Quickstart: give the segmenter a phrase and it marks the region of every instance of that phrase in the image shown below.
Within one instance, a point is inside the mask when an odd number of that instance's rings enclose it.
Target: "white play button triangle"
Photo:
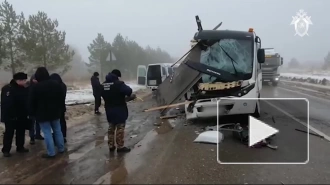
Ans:
[[[255,118],[251,116],[249,116],[249,145],[250,147],[263,140],[274,134],[278,133],[280,131],[276,129]]]

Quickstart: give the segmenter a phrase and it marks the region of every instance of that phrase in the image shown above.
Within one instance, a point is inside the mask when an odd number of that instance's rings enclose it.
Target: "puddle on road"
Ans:
[[[86,154],[84,153],[73,153],[69,155],[69,160],[76,160],[80,158],[84,155]]]
[[[72,153],[67,156],[69,156],[69,160],[72,160],[69,162],[74,162],[74,161],[79,159],[83,157],[86,154],[94,149],[98,146],[104,143],[103,136],[99,137],[96,137],[98,138],[94,141],[89,143],[86,143],[86,146],[83,147]],[[102,138],[101,140],[99,139]]]
[[[174,120],[159,120],[163,123],[153,130],[147,133],[145,137],[141,141],[135,145],[134,149],[131,152],[121,156],[117,156],[117,158],[110,158],[108,163],[112,164],[118,160],[121,160],[121,165],[114,170],[107,173],[101,177],[96,181],[92,184],[121,184],[125,182],[126,178],[144,164],[146,164],[146,160],[145,155],[148,151],[152,149],[152,144],[156,139],[158,135],[166,134],[172,130],[176,125]]]

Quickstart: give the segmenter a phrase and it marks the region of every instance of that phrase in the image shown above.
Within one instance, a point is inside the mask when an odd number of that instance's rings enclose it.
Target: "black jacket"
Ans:
[[[5,122],[15,120],[23,120],[27,119],[28,115],[28,95],[29,93],[28,88],[22,87],[24,86],[19,86],[14,80],[10,80],[12,81],[1,89],[1,122]]]
[[[65,83],[63,81],[59,74],[55,73],[54,72],[51,76],[50,74],[51,79],[54,80],[60,84],[63,92],[64,94],[64,101],[62,102],[63,104],[63,112],[66,112],[66,106],[65,102],[67,91],[67,87]]]
[[[49,74],[36,74],[36,78],[38,82],[31,90],[29,101],[29,105],[31,112],[32,116],[34,116],[39,123],[47,121],[52,121],[60,118],[63,111],[63,103],[65,100],[65,95],[60,84],[50,78]]]
[[[128,110],[126,102],[126,98],[127,96],[131,96],[132,92],[132,89],[123,82],[118,80],[117,76],[111,73],[106,76],[106,81],[101,85],[103,85],[102,94],[105,104],[105,108],[108,122],[114,124],[116,124],[125,123],[128,117]]]
[[[94,76],[92,76],[91,79],[91,83],[93,91],[93,95],[96,96],[101,96],[102,89],[102,85],[101,85],[98,77]]]

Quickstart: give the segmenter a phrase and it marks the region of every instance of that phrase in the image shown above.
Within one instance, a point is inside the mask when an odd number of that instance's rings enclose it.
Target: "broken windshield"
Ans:
[[[212,45],[213,46],[208,47],[206,51],[202,51],[201,56],[200,63],[223,70],[235,75],[235,70],[236,68],[238,78],[242,80],[246,80],[252,77],[253,65],[253,40],[223,39]],[[204,83],[209,83],[214,82],[218,79],[216,77],[212,77],[206,74],[202,74],[202,79]],[[230,57],[235,61],[233,63]],[[224,52],[225,50],[228,54],[228,55]]]

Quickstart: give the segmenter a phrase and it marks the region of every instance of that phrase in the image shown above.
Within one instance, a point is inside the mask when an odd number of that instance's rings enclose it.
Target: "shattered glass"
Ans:
[[[202,51],[201,56],[200,62],[209,66],[229,72],[235,76],[235,70],[233,66],[234,65],[238,74],[245,76],[252,73],[253,69],[253,44],[251,40],[224,39],[223,39],[218,42],[209,47],[208,47],[206,51]],[[202,74],[202,79],[204,83],[209,83],[213,82],[217,79],[206,74]],[[221,48],[221,47],[233,58],[235,62],[232,62],[231,60]]]

